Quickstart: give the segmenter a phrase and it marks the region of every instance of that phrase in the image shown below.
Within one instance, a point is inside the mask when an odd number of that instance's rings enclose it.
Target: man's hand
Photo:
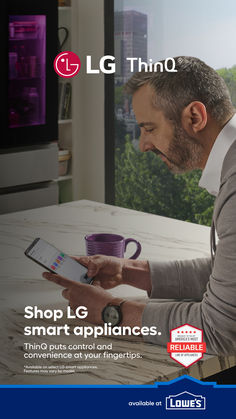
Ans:
[[[69,304],[72,310],[75,311],[77,307],[82,305],[88,308],[88,315],[85,320],[93,324],[102,325],[103,323],[101,315],[102,311],[106,305],[114,299],[114,298],[109,292],[105,291],[99,286],[93,286],[72,281],[59,275],[47,272],[44,272],[43,275],[44,278],[57,284],[65,288],[62,292],[62,296],[69,301]]]
[[[149,265],[147,261],[142,261],[119,258],[111,256],[99,255],[93,256],[73,257],[76,260],[88,268],[87,276],[95,278],[92,285],[99,285],[105,289],[110,289],[122,284],[130,285],[148,292],[149,294],[151,291],[151,283]]]
[[[125,259],[109,256],[99,255],[95,255],[97,256],[92,256],[74,257],[74,259],[83,265],[87,267],[88,270],[87,275],[89,278],[95,278],[92,285],[98,285],[105,289],[110,289],[115,287],[123,283],[122,272],[123,267],[125,262]]]

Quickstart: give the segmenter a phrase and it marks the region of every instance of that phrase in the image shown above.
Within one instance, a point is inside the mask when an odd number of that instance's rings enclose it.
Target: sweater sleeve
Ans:
[[[197,259],[181,261],[159,262],[149,262],[152,286],[152,290],[149,298],[181,299],[185,299],[202,300],[203,294],[206,290],[206,286],[208,282],[211,271],[211,258],[197,258]]]
[[[170,302],[165,301],[161,302],[151,299],[144,309],[142,321],[143,325],[148,326],[156,325],[161,334],[160,336],[144,336],[146,341],[162,345],[166,345],[169,340],[170,330],[186,323],[204,330],[203,335],[208,353],[223,355],[236,354],[236,210],[236,176],[233,176],[234,179],[230,178],[224,186],[219,196],[217,207],[216,227],[219,240],[217,246],[215,257],[214,266],[201,302],[188,302],[184,301]],[[184,262],[177,267],[176,263],[172,262],[165,273],[165,268],[163,264],[158,270],[155,264],[155,269],[151,270],[153,277],[152,279],[155,284],[151,297],[155,296],[164,295],[173,298],[184,298],[191,295],[191,291],[187,293],[180,290],[182,285],[185,290],[189,288],[192,281],[193,270],[189,270],[189,264]],[[195,278],[201,278],[202,261],[199,265],[196,259],[196,264],[191,263],[196,270]],[[163,291],[165,283],[171,291],[172,284],[176,290],[176,294]],[[159,279],[161,284],[159,293]]]

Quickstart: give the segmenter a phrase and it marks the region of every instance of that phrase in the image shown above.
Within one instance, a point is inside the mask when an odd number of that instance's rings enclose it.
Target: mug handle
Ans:
[[[127,238],[126,240],[125,238],[125,247],[124,251],[126,251],[126,250],[128,243],[132,242],[136,243],[137,247],[137,248],[136,252],[128,259],[137,259],[141,252],[141,244],[136,240],[131,238]]]

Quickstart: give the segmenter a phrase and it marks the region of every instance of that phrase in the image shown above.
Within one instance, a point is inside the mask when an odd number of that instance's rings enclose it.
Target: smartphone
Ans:
[[[87,273],[87,268],[50,244],[40,238],[36,238],[31,244],[24,252],[26,256],[51,272],[58,274],[67,278],[73,281],[89,284],[93,282],[93,278],[88,278]]]

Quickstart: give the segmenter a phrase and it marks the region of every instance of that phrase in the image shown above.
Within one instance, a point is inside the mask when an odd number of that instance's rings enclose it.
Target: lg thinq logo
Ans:
[[[66,78],[71,78],[75,76],[80,71],[81,65],[80,59],[77,54],[70,51],[64,51],[56,56],[54,63],[54,69],[57,74],[61,77]],[[143,62],[141,58],[136,57],[128,58],[127,56],[126,60],[129,64],[131,73],[144,70],[146,72],[151,71],[156,72],[154,71],[164,72],[162,71],[173,72],[178,72],[175,68],[175,62],[174,58],[170,57],[166,58],[163,62],[157,62],[153,63],[151,58],[147,62]],[[115,57],[110,55],[106,55],[100,58],[99,62],[95,65],[92,64],[92,58],[89,54],[86,58],[86,74],[98,74],[101,72],[105,74],[110,74],[115,73],[116,69]]]
[[[206,398],[200,395],[195,395],[189,392],[185,391],[176,395],[171,395],[167,397],[166,398],[166,410],[205,410],[206,408]]]

